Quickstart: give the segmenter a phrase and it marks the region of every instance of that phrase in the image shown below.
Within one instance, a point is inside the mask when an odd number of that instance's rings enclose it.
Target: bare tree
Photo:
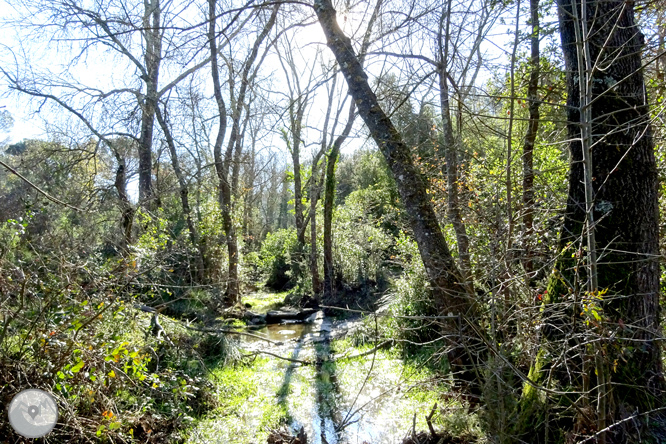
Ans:
[[[216,0],[209,0],[209,27],[208,32],[212,77],[215,97],[219,113],[219,126],[214,145],[215,166],[219,181],[219,200],[225,232],[229,260],[227,289],[225,297],[227,305],[234,305],[240,302],[238,267],[239,255],[236,230],[232,219],[233,205],[233,188],[238,176],[237,169],[233,169],[234,151],[236,152],[236,159],[240,159],[240,148],[242,141],[242,130],[248,114],[246,110],[248,90],[256,72],[255,63],[259,55],[260,48],[275,24],[280,4],[273,6],[269,17],[254,41],[247,57],[243,62],[240,75],[240,86],[236,93],[232,81],[230,85],[231,92],[230,115],[227,114],[227,108],[222,95],[222,88],[219,76],[216,23]],[[232,126],[224,156],[221,149],[225,136],[227,124],[227,117],[231,118]],[[233,81],[233,72],[230,68],[230,75]]]
[[[348,37],[344,35],[336,20],[336,13],[330,0],[316,0],[314,7],[327,39],[327,44],[335,56],[347,81],[350,93],[355,101],[359,113],[384,156],[396,182],[399,193],[406,209],[411,227],[440,313],[451,315],[451,320],[458,319],[460,323],[449,322],[447,329],[454,345],[447,354],[453,369],[460,371],[461,380],[466,381],[469,389],[476,391],[473,387],[479,381],[473,367],[477,359],[463,343],[460,331],[466,331],[471,337],[478,336],[474,328],[470,334],[470,328],[475,322],[478,312],[476,301],[465,286],[463,276],[456,265],[440,228],[424,183],[412,160],[411,154],[401,135],[383,111],[367,80],[367,76]],[[467,345],[476,346],[466,337]]]

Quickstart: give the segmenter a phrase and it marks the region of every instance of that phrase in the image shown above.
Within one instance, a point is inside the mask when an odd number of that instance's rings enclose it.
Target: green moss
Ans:
[[[529,380],[536,384],[539,384],[543,382],[542,373],[543,368],[546,363],[546,352],[545,348],[540,348],[534,362],[530,368],[528,375]],[[522,398],[526,404],[538,401],[539,392],[532,384],[525,383],[523,387]]]
[[[221,442],[232,444],[244,444],[248,442],[265,442],[270,430],[290,421],[287,407],[278,401],[276,396],[281,382],[281,374],[276,372],[270,359],[257,358],[249,364],[214,368],[210,377],[217,388],[218,408],[196,424],[188,433],[188,443]]]
[[[267,292],[257,292],[243,297],[243,303],[251,305],[250,310],[255,313],[265,313],[272,310],[276,310],[283,306],[285,299],[289,292],[284,292],[277,293]]]

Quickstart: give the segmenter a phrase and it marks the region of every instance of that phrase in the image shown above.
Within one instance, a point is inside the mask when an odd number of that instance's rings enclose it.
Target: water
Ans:
[[[335,444],[352,443],[393,444],[402,442],[402,438],[411,430],[414,412],[418,412],[417,424],[421,430],[425,427],[423,418],[431,405],[431,400],[420,401],[405,394],[414,388],[403,383],[412,375],[406,374],[401,360],[388,358],[382,351],[375,356],[369,355],[360,359],[336,361],[336,357],[355,353],[357,350],[330,350],[330,338],[344,335],[347,329],[354,328],[359,324],[352,322],[332,322],[319,312],[314,323],[285,323],[265,326],[252,332],[257,335],[282,344],[276,345],[251,337],[242,337],[241,347],[252,350],[264,350],[294,359],[316,361],[316,365],[305,366],[295,363],[275,363],[275,371],[283,373],[284,381],[280,393],[290,392],[283,401],[290,405],[289,414],[294,420],[291,425],[294,431],[304,426],[310,444]]]
[[[332,322],[319,312],[313,324],[286,323],[245,330],[255,336],[238,336],[241,346],[247,353],[264,351],[287,358],[310,363],[306,365],[259,353],[264,359],[260,364],[243,370],[250,373],[242,377],[256,387],[257,393],[242,404],[241,413],[223,415],[200,425],[190,438],[190,442],[205,443],[261,444],[266,442],[265,412],[267,407],[283,409],[291,420],[291,428],[295,431],[303,427],[307,435],[309,444],[399,444],[412,428],[413,414],[417,414],[416,430],[426,430],[425,417],[434,403],[433,393],[423,389],[413,390],[414,381],[425,379],[423,375],[416,375],[400,361],[382,349],[376,354],[350,360],[340,357],[357,353],[357,349],[343,349],[331,350],[330,338],[343,336],[348,328],[353,328],[359,323],[338,321]],[[342,347],[341,342],[334,342],[334,347]]]
[[[256,329],[249,330],[249,332],[273,341],[287,341],[303,339],[303,340],[312,339],[318,336],[317,326],[313,323],[308,324],[291,322],[286,322],[279,324],[272,324]],[[262,343],[261,339],[245,336],[241,337],[241,346],[251,345],[254,349],[257,343]]]
[[[322,312],[318,312],[313,323],[286,322],[279,324],[273,324],[252,330],[252,334],[281,344],[272,344],[257,337],[241,336],[241,347],[247,350],[265,350],[292,359],[317,363],[313,365],[305,366],[295,362],[289,362],[285,369],[283,364],[288,361],[275,362],[275,371],[283,373],[283,382],[277,392],[278,403],[287,405],[289,414],[292,419],[291,427],[295,431],[303,427],[308,437],[308,444],[338,444],[338,437],[335,427],[335,400],[329,392],[332,388],[330,376],[322,363],[330,359],[328,343],[331,324],[324,316]],[[275,361],[282,361],[276,357]]]

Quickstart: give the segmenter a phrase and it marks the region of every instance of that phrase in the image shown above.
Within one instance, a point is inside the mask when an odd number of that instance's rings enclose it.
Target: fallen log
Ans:
[[[296,321],[303,322],[307,318],[318,311],[314,309],[305,309],[300,311],[269,311],[266,315],[266,324],[275,324],[280,323],[284,321]]]

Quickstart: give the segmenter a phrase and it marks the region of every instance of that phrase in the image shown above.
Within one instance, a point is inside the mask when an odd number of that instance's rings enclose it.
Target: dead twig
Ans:
[[[338,359],[338,360],[347,359],[352,359],[366,356],[372,354],[388,345],[393,344],[393,339],[389,339],[381,343],[375,347],[369,350],[364,352],[351,355],[345,355],[339,358]]]
[[[251,357],[261,353],[261,354],[265,354],[276,358],[295,363],[298,363],[304,365],[311,365],[314,363],[313,362],[284,357],[270,352],[264,351],[254,351],[254,352],[247,354],[243,355],[243,357]]]
[[[193,327],[186,324],[183,324],[185,328],[196,331],[213,334],[218,333],[233,334],[251,337],[265,341],[270,343],[274,345],[284,345],[284,343],[279,341],[274,341],[259,335],[254,334],[250,333],[226,329],[210,329]]]

